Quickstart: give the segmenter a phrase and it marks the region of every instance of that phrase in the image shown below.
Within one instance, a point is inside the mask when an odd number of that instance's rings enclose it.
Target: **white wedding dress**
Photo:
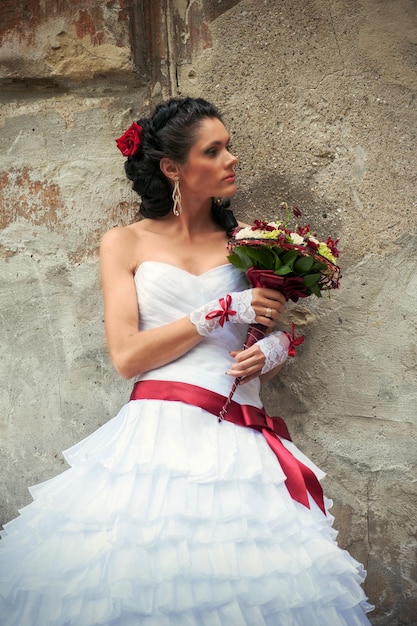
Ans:
[[[312,499],[310,509],[292,499],[285,485],[285,475],[262,433],[224,421],[202,409],[178,401],[136,400],[128,402],[115,418],[64,453],[70,468],[60,475],[30,489],[34,501],[6,526],[0,544],[0,626],[356,626],[370,624],[364,613],[371,609],[360,586],[365,574],[360,564],[336,545],[331,515],[324,516]],[[144,262],[135,275],[140,307],[141,328],[157,327],[179,318],[214,298],[245,288],[243,274],[226,264],[198,276],[161,262]],[[227,396],[233,380],[225,374],[231,361],[229,351],[241,348],[247,328],[227,322],[182,358],[142,377],[168,386],[170,381],[183,381]],[[237,389],[234,401],[261,407],[258,379]],[[322,478],[323,474],[289,441],[284,445]]]

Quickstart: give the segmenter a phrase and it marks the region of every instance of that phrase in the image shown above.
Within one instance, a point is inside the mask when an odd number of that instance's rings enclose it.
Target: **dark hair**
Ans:
[[[139,211],[144,217],[155,219],[167,215],[172,208],[172,186],[160,169],[160,159],[167,157],[180,164],[186,163],[190,149],[196,140],[196,135],[201,122],[207,118],[216,118],[222,121],[221,114],[215,106],[203,99],[186,97],[187,98],[174,98],[157,105],[151,117],[140,119],[136,122],[142,127],[141,146],[138,153],[128,158],[125,164],[126,175],[133,183],[133,188],[141,197],[141,203]],[[221,202],[213,201],[212,208],[213,218],[230,234],[237,225],[236,219],[229,207],[230,201],[226,200]]]

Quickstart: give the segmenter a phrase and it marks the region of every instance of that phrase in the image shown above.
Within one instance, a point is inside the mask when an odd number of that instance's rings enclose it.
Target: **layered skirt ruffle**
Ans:
[[[326,518],[312,501],[310,510],[291,499],[285,484],[285,475],[261,433],[222,421],[202,410],[182,403],[151,400],[129,402],[112,421],[64,453],[71,469],[31,489],[34,502],[20,511],[20,516],[5,526],[0,547],[0,615],[4,626],[358,626],[370,623],[364,613],[371,608],[360,585],[365,575],[362,566],[336,544],[330,513]],[[297,455],[319,473],[289,442]]]

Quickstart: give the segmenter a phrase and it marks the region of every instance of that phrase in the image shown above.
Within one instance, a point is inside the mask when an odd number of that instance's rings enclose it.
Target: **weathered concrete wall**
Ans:
[[[108,419],[126,398],[128,386],[118,379],[108,361],[104,343],[102,309],[97,262],[97,247],[102,234],[114,224],[129,221],[135,215],[137,202],[128,188],[114,139],[132,118],[132,106],[140,107],[146,94],[133,71],[130,56],[128,15],[119,2],[32,2],[3,2],[0,6],[0,98],[0,319],[1,331],[0,354],[0,501],[2,522],[15,516],[18,508],[30,501],[27,487],[51,476],[64,467],[61,451]]]
[[[287,315],[307,337],[295,360],[265,392],[266,407],[285,415],[295,440],[327,471],[326,492],[332,497],[340,541],[368,568],[367,593],[378,607],[372,618],[374,625],[417,625],[416,544],[416,366],[417,285],[415,274],[417,255],[416,135],[417,129],[417,3],[408,0],[308,1],[259,2],[243,0],[210,24],[211,46],[178,68],[180,92],[195,94],[203,93],[220,105],[234,135],[233,147],[240,157],[239,176],[240,191],[234,203],[241,218],[275,218],[280,199],[296,203],[321,234],[340,236],[343,272],[342,288],[329,299],[297,303]]]
[[[203,95],[218,104],[233,135],[233,148],[239,155],[239,193],[233,204],[241,219],[274,218],[281,199],[297,204],[321,234],[341,237],[342,288],[329,299],[305,301],[289,307],[288,322],[295,320],[306,337],[296,359],[265,392],[266,406],[286,416],[294,439],[328,474],[325,487],[333,501],[340,542],[368,567],[367,593],[378,607],[371,621],[378,626],[416,626],[416,382],[416,256],[417,6],[415,0],[304,0],[178,1],[140,4],[147,21],[150,74],[149,92],[154,100],[172,93]],[[144,86],[138,85],[130,64],[126,9],[117,2],[100,3],[104,12],[95,14],[90,1],[70,12],[66,1],[32,21],[16,20],[4,29],[0,58],[6,86],[0,116],[2,191],[0,248],[3,259],[1,275],[0,432],[2,519],[13,517],[18,507],[30,500],[25,487],[58,472],[62,466],[60,452],[114,414],[128,394],[129,385],[119,380],[109,366],[104,346],[96,251],[101,233],[113,224],[133,217],[135,198],[125,184],[119,155],[112,140],[149,102]],[[57,61],[60,48],[49,50],[58,37],[80,61],[75,77],[72,64]],[[110,63],[95,71],[88,57],[105,44],[113,51]],[[77,11],[90,9],[92,28],[77,30],[77,24],[90,22]],[[7,62],[19,52],[19,65]]]

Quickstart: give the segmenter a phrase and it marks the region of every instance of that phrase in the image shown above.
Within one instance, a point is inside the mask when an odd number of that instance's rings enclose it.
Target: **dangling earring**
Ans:
[[[179,179],[178,175],[175,179],[173,192],[172,194],[173,206],[172,210],[174,215],[178,217],[182,214],[181,194],[179,186]]]

